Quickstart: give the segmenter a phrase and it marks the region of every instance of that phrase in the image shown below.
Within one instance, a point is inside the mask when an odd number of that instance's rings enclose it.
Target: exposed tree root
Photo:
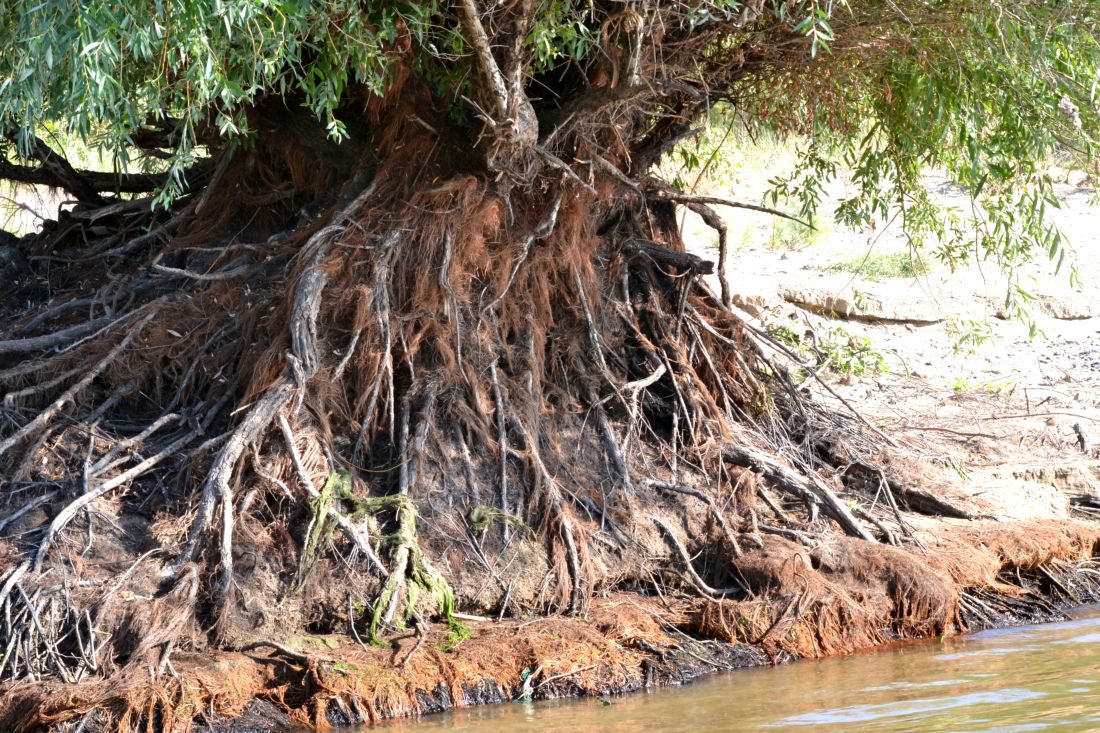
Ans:
[[[977,542],[938,564],[946,579],[931,579],[896,505],[874,500],[882,489],[910,501],[901,472],[876,473],[889,441],[859,417],[827,409],[795,388],[751,333],[698,278],[714,266],[682,250],[672,201],[708,206],[628,174],[646,145],[607,160],[622,144],[603,126],[597,146],[583,108],[541,139],[526,126],[529,102],[490,63],[482,68],[499,94],[484,116],[486,155],[467,160],[468,133],[410,72],[385,99],[370,97],[353,141],[336,149],[309,115],[272,104],[254,149],[222,153],[208,187],[167,211],[147,211],[89,190],[80,206],[32,244],[34,286],[18,296],[26,305],[0,335],[0,561],[0,717],[10,730],[33,730],[98,709],[123,731],[143,726],[184,729],[211,705],[230,713],[246,704],[209,677],[196,652],[242,663],[240,689],[272,699],[304,720],[372,719],[420,711],[416,680],[441,680],[447,706],[475,700],[485,683],[506,700],[525,665],[540,670],[530,689],[540,694],[644,685],[650,653],[600,639],[578,619],[560,620],[583,644],[523,651],[494,662],[462,661],[495,648],[491,638],[465,640],[454,610],[489,616],[599,613],[605,595],[625,590],[691,599],[679,630],[764,646],[777,655],[835,653],[897,636],[939,633],[1005,611],[981,592],[998,592],[1002,568],[1044,568],[1049,582],[1073,589],[1055,562],[1081,561],[1094,551],[1091,530],[1054,538],[1042,559],[1006,542],[1005,556],[967,567]],[[338,655],[368,665],[373,674],[342,675],[333,656],[291,647],[290,638],[349,630],[371,642],[390,639],[412,622],[419,645],[381,668],[384,651],[356,643]],[[848,506],[859,501],[864,517],[900,547],[882,545]],[[623,119],[642,127],[646,115],[623,108]],[[485,636],[520,634],[515,620]],[[427,625],[432,617],[448,621],[447,632]],[[862,582],[871,601],[851,595]],[[463,649],[452,658],[435,644]]]
[[[764,663],[773,660],[849,652],[892,640],[1061,618],[1060,608],[1100,599],[1100,577],[1095,560],[1081,557],[1094,552],[1100,533],[1092,526],[1048,522],[1021,525],[1018,532],[1037,539],[1021,552],[1034,559],[1070,553],[1027,568],[1004,564],[1007,559],[975,543],[994,537],[999,527],[992,524],[961,540],[951,531],[925,537],[934,550],[922,555],[839,536],[811,551],[778,538],[747,552],[740,568],[755,594],[743,599],[671,598],[664,601],[619,592],[591,601],[588,620],[571,617],[503,621],[474,620],[471,638],[456,649],[445,628],[415,621],[415,633],[391,637],[391,646],[352,646],[345,636],[300,636],[281,641],[260,638],[232,652],[177,653],[173,666],[176,673],[161,686],[150,686],[148,679],[115,674],[94,731],[127,725],[137,729],[152,722],[161,730],[186,730],[200,709],[213,722],[241,714],[256,697],[273,703],[264,722],[291,721],[317,726],[374,721],[490,702],[580,694],[601,695],[674,682],[717,669]],[[88,688],[73,684],[10,686],[0,705],[0,723],[19,733],[59,719],[80,719],[86,700],[72,695]],[[163,655],[165,631],[146,633],[144,648]],[[694,641],[698,634],[728,641],[728,645]],[[159,658],[138,650],[147,661]],[[1001,550],[1016,546],[1007,540]]]

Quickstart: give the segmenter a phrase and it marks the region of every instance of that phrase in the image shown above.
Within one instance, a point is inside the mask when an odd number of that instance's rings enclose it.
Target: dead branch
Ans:
[[[79,338],[110,324],[114,320],[109,314],[95,319],[78,323],[55,332],[38,336],[12,340],[0,341],[0,355],[33,352],[70,344]]]
[[[0,533],[9,524],[17,521],[20,517],[24,516],[38,507],[53,500],[57,496],[58,492],[56,490],[45,493],[33,498],[25,503],[23,507],[7,515],[0,519]]]
[[[767,479],[785,490],[823,503],[826,511],[844,530],[848,534],[872,542],[877,542],[873,536],[857,521],[848,508],[821,480],[812,474],[803,476],[771,459],[762,453],[744,446],[728,445],[721,450],[723,458],[736,465],[750,468],[763,474]]]
[[[164,187],[168,180],[166,174],[118,173],[82,170],[60,164],[61,156],[51,150],[52,155],[57,157],[48,164],[29,166],[0,161],[0,178],[19,183],[45,186],[64,189],[76,195],[79,190],[81,199],[94,203],[102,199],[97,196],[103,193],[128,194],[152,192]],[[185,173],[185,178],[194,183],[201,183],[203,172],[209,167],[207,161],[201,161]]]

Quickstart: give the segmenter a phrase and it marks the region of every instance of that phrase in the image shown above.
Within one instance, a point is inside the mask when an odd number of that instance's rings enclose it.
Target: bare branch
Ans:
[[[690,195],[663,188],[661,190],[649,191],[650,196],[688,205],[693,204],[699,204],[711,206],[723,206],[744,209],[768,214],[796,222],[814,231],[816,229],[811,224],[799,218],[776,209],[764,206],[746,203],[718,197]]]

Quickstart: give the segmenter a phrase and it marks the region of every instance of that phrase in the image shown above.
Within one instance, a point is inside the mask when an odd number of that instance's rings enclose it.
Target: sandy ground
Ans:
[[[839,328],[857,339],[866,337],[888,367],[889,373],[828,379],[839,394],[917,454],[940,466],[945,475],[973,497],[986,499],[990,515],[1002,517],[1063,516],[1089,509],[1068,507],[1066,497],[1100,496],[1100,279],[1100,207],[1094,205],[1096,192],[1080,181],[1057,186],[1065,205],[1054,217],[1076,250],[1080,284],[1071,285],[1066,269],[1059,273],[1045,258],[1023,268],[1023,283],[1036,296],[1031,308],[1041,333],[1033,339],[1024,324],[1002,317],[1006,279],[990,264],[953,273],[922,252],[929,269],[923,276],[875,280],[834,267],[865,255],[909,252],[897,226],[874,234],[832,229],[802,244],[777,249],[774,220],[736,210],[725,212],[732,232],[742,232],[727,273],[736,303],[757,325],[769,328],[784,326],[807,338],[812,331],[819,340]],[[716,258],[712,233],[691,217],[685,223],[685,235],[696,254]],[[929,185],[943,200],[962,207],[967,199],[940,179],[930,176]],[[981,344],[957,345],[959,333],[967,329],[967,321],[974,321],[987,337]],[[814,388],[825,399],[834,399],[818,386]]]

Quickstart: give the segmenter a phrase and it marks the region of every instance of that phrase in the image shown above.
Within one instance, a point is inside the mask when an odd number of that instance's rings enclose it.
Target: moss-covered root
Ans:
[[[339,500],[350,508],[349,516],[353,521],[387,512],[393,513],[397,526],[395,533],[381,538],[382,548],[388,550],[392,568],[374,605],[368,636],[372,644],[377,641],[379,628],[392,624],[402,598],[405,606],[404,622],[412,618],[421,592],[431,593],[436,599],[440,610],[454,636],[465,636],[465,630],[454,617],[455,599],[453,591],[443,576],[429,562],[419,546],[416,524],[418,515],[415,505],[408,496],[401,494],[379,497],[358,498],[352,492],[352,474],[338,467],[330,475],[323,488],[311,503],[312,516],[306,536],[296,582],[298,590],[303,587],[313,567],[323,552],[326,543],[336,528],[336,522],[332,520],[334,503]]]

